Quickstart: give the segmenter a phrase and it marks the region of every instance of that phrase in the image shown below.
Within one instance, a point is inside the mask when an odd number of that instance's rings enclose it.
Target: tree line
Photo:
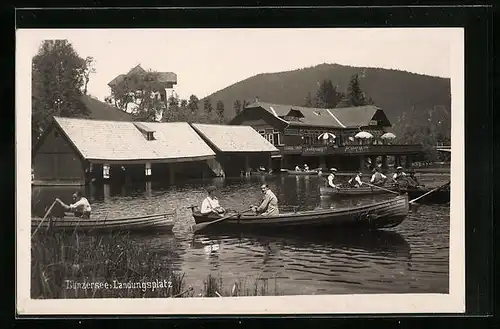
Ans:
[[[50,123],[53,116],[88,118],[91,113],[82,100],[82,96],[87,95],[87,87],[92,74],[96,72],[94,57],[81,58],[68,40],[45,40],[41,44],[37,53],[32,60],[32,143],[35,143]],[[215,102],[215,109],[210,98],[206,98],[200,108],[200,101],[194,94],[187,99],[180,99],[175,95],[166,98],[159,73],[151,70],[143,74],[133,74],[127,76],[112,87],[111,96],[106,98],[106,102],[131,114],[135,120],[140,121],[164,121],[181,121],[203,123],[226,123],[224,103],[220,100]]]

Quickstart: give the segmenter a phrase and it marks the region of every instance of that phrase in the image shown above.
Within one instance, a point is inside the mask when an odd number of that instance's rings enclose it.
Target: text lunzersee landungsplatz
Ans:
[[[71,280],[65,280],[66,285],[66,289],[83,290],[113,289],[140,289],[144,292],[148,290],[154,291],[158,289],[163,289],[172,288],[172,284],[170,280],[157,280],[152,281],[134,282],[130,281],[122,282],[118,280],[106,281],[97,281],[93,282],[89,281],[78,282]]]

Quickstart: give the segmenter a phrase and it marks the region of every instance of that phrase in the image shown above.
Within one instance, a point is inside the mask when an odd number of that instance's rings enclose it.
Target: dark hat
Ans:
[[[207,192],[212,192],[216,191],[216,187],[214,186],[208,186],[206,189]]]

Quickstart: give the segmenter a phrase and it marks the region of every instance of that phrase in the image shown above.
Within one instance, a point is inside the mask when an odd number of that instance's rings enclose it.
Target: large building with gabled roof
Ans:
[[[393,134],[389,133],[392,124],[382,109],[374,105],[370,105],[355,107],[331,108],[314,108],[264,102],[257,100],[245,107],[242,112],[230,121],[229,125],[244,125],[253,127],[261,135],[280,150],[280,155],[274,159],[278,162],[272,166],[290,169],[306,164],[311,168],[325,168],[334,167],[347,170],[366,170],[378,164],[382,167],[388,169],[388,157],[394,157],[394,165],[400,165],[404,161],[406,166],[410,165],[413,159],[421,155],[423,151],[421,145],[396,145]]]
[[[248,171],[250,164],[268,163],[272,153],[277,153],[278,149],[251,128],[243,126],[193,125],[186,122],[142,122],[80,119],[79,118],[53,117],[53,121],[38,141],[33,150],[34,185],[83,185],[91,180],[122,181],[128,178],[132,180],[167,180],[172,183],[178,178],[200,178],[223,175],[227,172],[239,175],[241,171]],[[231,156],[235,162],[223,161]]]

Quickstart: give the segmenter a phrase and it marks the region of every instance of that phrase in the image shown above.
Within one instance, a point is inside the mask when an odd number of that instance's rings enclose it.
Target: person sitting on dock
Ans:
[[[300,172],[301,170],[299,166],[297,165],[296,164],[295,171]]]
[[[331,168],[330,171],[331,171],[327,179],[327,183],[329,187],[335,188],[337,189],[340,187],[334,183],[335,175],[335,174],[337,171],[337,169],[335,168]]]
[[[349,186],[359,188],[357,187],[361,187],[363,184],[361,180],[362,173],[360,172],[358,172],[358,173],[355,177],[351,178],[348,182]]]
[[[220,206],[218,199],[215,195],[216,187],[214,186],[210,186],[205,190],[207,190],[208,196],[203,200],[200,211],[202,215],[207,215],[213,213],[220,216],[223,216],[225,212],[226,212],[224,208]]]
[[[277,198],[273,192],[269,188],[267,184],[261,185],[261,190],[264,195],[263,199],[261,203],[258,207],[251,204],[251,209],[256,213],[262,216],[279,216],[278,202]]]
[[[376,166],[373,170],[373,174],[370,180],[370,183],[374,185],[380,186],[384,184],[386,181],[387,177],[383,174],[381,173],[379,168],[377,167]]]
[[[73,212],[75,217],[87,219],[90,219],[91,209],[90,202],[86,199],[88,198],[83,197],[81,192],[80,191],[76,191],[73,195],[72,197],[74,202],[73,204],[67,205],[58,198],[56,198],[56,201],[63,207],[68,210],[74,211]]]

